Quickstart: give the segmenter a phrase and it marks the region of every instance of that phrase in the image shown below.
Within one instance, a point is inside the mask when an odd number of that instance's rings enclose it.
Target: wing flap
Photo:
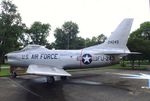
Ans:
[[[42,75],[56,76],[71,76],[71,74],[70,74],[62,69],[62,68],[53,67],[45,65],[29,65],[28,70],[27,68],[27,73],[31,74]]]

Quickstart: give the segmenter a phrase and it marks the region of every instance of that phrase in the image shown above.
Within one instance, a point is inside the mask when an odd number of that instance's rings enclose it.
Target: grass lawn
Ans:
[[[9,68],[3,68],[5,69],[1,69],[0,74],[0,76],[9,76],[10,74]]]
[[[125,67],[120,66],[120,64],[115,64],[117,65],[108,66],[108,68],[113,69],[126,69],[131,70],[129,69],[133,70],[133,67],[129,66],[125,66]],[[148,66],[150,69],[149,65],[142,65],[139,67],[140,66],[136,66],[135,65],[134,70],[144,70],[148,69]]]

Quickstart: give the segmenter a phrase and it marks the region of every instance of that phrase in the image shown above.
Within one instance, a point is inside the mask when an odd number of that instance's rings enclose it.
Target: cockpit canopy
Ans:
[[[43,46],[39,45],[31,44],[33,45],[28,45],[22,49],[18,51],[10,52],[13,53],[18,53],[27,51],[38,50],[38,49],[44,51],[45,50],[49,50]]]
[[[16,53],[28,51],[36,50],[36,49],[49,50],[43,46],[39,45],[31,44],[33,45],[28,45],[22,49],[21,50],[12,52],[12,53]]]
[[[39,49],[45,49],[43,48],[48,49],[43,46],[34,44],[32,45],[28,45],[21,50],[22,51],[32,50]]]

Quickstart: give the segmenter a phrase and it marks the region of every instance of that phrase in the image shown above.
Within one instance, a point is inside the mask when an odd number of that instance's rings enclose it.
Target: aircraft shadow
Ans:
[[[27,101],[60,101],[66,101],[65,96],[64,86],[67,85],[71,86],[71,85],[75,86],[76,85],[82,85],[88,87],[88,86],[97,87],[104,87],[112,89],[110,88],[115,88],[127,91],[132,91],[129,89],[129,85],[126,82],[128,81],[117,81],[116,83],[112,83],[108,82],[108,83],[102,81],[102,82],[92,80],[88,79],[89,80],[85,79],[88,77],[89,79],[90,77],[93,78],[98,76],[102,76],[103,79],[103,75],[99,74],[87,74],[89,75],[83,74],[85,75],[76,75],[65,81],[58,81],[52,84],[47,84],[46,82],[46,78],[44,77],[36,76],[32,78],[31,77],[27,77],[21,76],[13,80],[18,83],[19,86],[27,92],[25,93],[24,94],[24,95]]]
[[[49,84],[45,82],[45,78],[43,77],[40,78],[40,77],[32,79],[33,78],[24,78],[23,80],[23,77],[19,77],[13,80],[18,83],[19,86],[22,86],[20,87],[26,91],[26,92],[24,96],[26,96],[25,99],[26,97],[26,101],[65,101],[65,100],[63,92],[63,83],[61,81],[57,82],[56,82],[53,84]]]

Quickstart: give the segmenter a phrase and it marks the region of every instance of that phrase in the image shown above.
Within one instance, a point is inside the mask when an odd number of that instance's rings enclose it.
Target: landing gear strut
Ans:
[[[66,76],[61,76],[61,80],[65,81],[66,80],[69,78]]]
[[[14,71],[13,70],[12,77],[15,78],[17,77],[17,73]]]
[[[13,78],[16,78],[17,74],[16,71],[16,67],[12,66],[10,66],[10,73]]]

